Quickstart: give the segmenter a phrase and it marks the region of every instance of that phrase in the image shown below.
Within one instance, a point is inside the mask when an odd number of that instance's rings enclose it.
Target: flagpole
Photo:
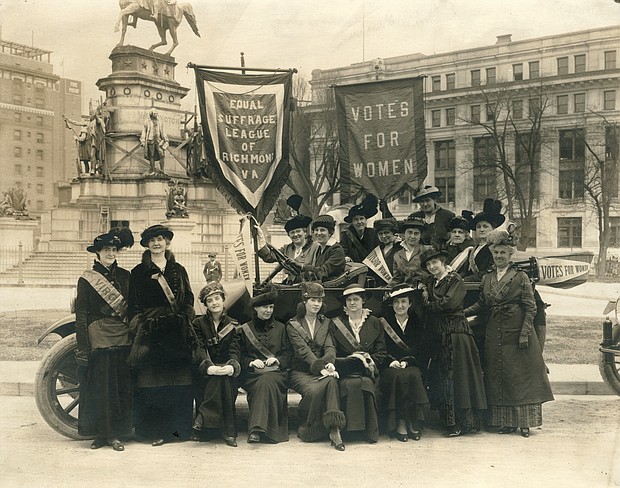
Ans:
[[[272,73],[276,72],[287,73],[291,72],[294,73],[298,73],[298,70],[296,68],[282,69],[276,68],[272,69],[264,68],[249,68],[244,66],[242,67],[230,67],[220,66],[202,65],[198,65],[190,62],[187,64],[187,68],[204,69],[228,70],[235,71],[243,71],[265,72]]]

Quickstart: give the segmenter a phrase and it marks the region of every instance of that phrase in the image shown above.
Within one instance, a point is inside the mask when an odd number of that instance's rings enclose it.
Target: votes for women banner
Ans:
[[[419,189],[427,174],[427,162],[425,140],[423,89],[423,77],[410,78],[372,82],[350,85],[335,86],[335,92],[340,150],[339,154],[342,184],[350,186],[352,194],[361,189],[366,193],[372,193],[385,200],[399,193],[405,185]]]
[[[288,149],[291,81],[292,71],[269,74],[241,74],[207,70],[194,65],[207,163],[206,174],[214,183],[218,189],[238,211],[252,213],[261,224],[278,198],[290,172],[288,161]]]

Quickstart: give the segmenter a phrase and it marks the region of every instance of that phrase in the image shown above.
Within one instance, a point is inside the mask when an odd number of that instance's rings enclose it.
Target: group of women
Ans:
[[[490,208],[470,219],[455,217],[448,226],[450,235],[444,246],[423,246],[420,241],[428,223],[414,216],[401,224],[402,248],[394,257],[394,279],[378,311],[367,308],[370,293],[357,283],[346,287],[339,298],[343,311],[332,319],[323,315],[325,291],[319,282],[302,282],[296,315],[285,324],[274,319],[277,289],[268,285],[251,299],[252,318],[243,325],[227,314],[225,290],[219,282],[207,283],[198,296],[207,312],[196,318],[193,307],[194,299],[186,270],[175,260],[169,248],[174,233],[163,225],[150,226],[142,233],[140,243],[146,248],[141,261],[130,273],[116,266],[116,252],[134,241],[116,230],[97,237],[87,250],[96,254],[94,266],[79,279],[76,306],[77,357],[81,378],[79,434],[93,437],[92,449],[108,445],[119,452],[124,449],[123,441],[134,428],[136,437],[158,446],[173,440],[207,440],[220,437],[230,447],[237,447],[237,420],[235,406],[239,386],[246,390],[249,407],[247,443],[276,443],[288,440],[287,389],[300,393],[298,438],[307,442],[329,440],[336,450],[345,451],[345,440],[359,438],[375,444],[382,428],[400,441],[420,440],[429,406],[438,411],[451,438],[485,427],[496,427],[501,434],[519,431],[525,437],[542,422],[542,403],[553,399],[534,323],[536,303],[528,276],[510,263],[514,245],[508,232],[485,233],[502,223]],[[482,282],[478,301],[464,310],[465,279],[448,264],[461,261]],[[482,238],[476,245],[465,247],[464,228],[472,227]],[[477,337],[467,316],[475,316],[480,332]]]

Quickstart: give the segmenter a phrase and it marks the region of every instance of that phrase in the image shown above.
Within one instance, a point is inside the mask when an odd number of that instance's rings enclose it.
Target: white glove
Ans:
[[[222,370],[222,375],[229,376],[233,376],[234,374],[234,369],[232,365],[225,365],[220,368],[221,372]]]
[[[396,360],[395,360],[390,363],[389,367],[399,369],[402,367],[400,362]]]
[[[403,361],[400,362],[400,366],[403,370],[404,369],[407,367],[407,362]]]
[[[218,366],[212,365],[214,366],[209,366],[207,369],[207,374],[210,375],[219,375],[219,373],[220,367]]]
[[[326,370],[329,372],[336,372],[336,369],[333,363],[327,363],[324,368]]]
[[[279,364],[279,360],[278,359],[274,357],[271,357],[266,359],[265,364],[267,366],[271,366],[277,364]]]
[[[262,369],[265,367],[265,363],[263,361],[259,359],[255,359],[249,363],[249,367],[250,366],[256,369]]]
[[[321,378],[326,377],[335,377],[337,380],[339,377],[339,375],[337,371],[331,371],[331,372],[326,369],[322,369],[320,373],[322,374]]]

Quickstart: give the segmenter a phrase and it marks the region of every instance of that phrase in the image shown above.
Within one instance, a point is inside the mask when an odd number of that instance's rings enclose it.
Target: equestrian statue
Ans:
[[[174,49],[178,46],[177,29],[184,16],[195,35],[200,36],[192,6],[188,3],[178,3],[177,0],[119,0],[119,6],[121,10],[115,29],[116,33],[122,24],[122,31],[120,40],[117,47],[122,46],[124,42],[127,26],[130,25],[135,28],[139,19],[155,22],[161,41],[151,46],[148,50],[153,50],[158,47],[167,45],[166,31],[170,32],[173,43],[166,55],[170,55]]]

